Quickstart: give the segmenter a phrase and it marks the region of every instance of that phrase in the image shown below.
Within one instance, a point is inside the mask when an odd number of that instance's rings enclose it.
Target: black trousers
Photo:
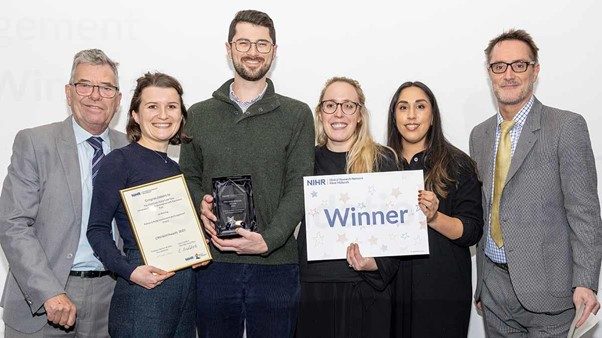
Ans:
[[[322,337],[327,338],[361,338],[365,337],[378,338],[386,338],[390,337],[392,300],[390,287],[382,291],[377,291],[364,281],[356,282],[320,282],[316,283],[302,282],[301,287],[299,318],[296,334],[298,338]]]

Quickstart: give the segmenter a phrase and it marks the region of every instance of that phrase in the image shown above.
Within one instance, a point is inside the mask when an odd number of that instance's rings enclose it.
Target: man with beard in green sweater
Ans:
[[[229,80],[213,93],[213,97],[190,107],[186,133],[194,140],[181,148],[180,166],[186,177],[195,204],[200,206],[203,226],[211,238],[211,248],[214,262],[197,271],[197,328],[199,337],[241,337],[246,326],[247,337],[291,337],[296,324],[299,293],[299,274],[296,241],[293,235],[294,229],[303,217],[303,177],[313,173],[314,132],[311,109],[304,103],[275,93],[273,83],[266,78],[277,49],[273,22],[267,14],[253,10],[239,11],[231,24],[226,48],[235,70],[234,79]],[[236,229],[239,236],[232,238],[221,238],[217,236],[215,225],[216,218],[212,211],[212,177],[250,175],[252,179],[253,193],[257,222],[256,232],[240,228]]]

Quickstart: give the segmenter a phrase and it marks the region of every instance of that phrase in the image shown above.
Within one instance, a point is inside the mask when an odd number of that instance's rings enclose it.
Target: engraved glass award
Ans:
[[[253,200],[253,193],[251,177],[247,175],[243,176],[237,176],[213,178],[212,182],[214,203],[213,201],[214,214],[217,216],[216,229],[218,237],[226,237],[237,236],[236,229],[243,228],[248,230],[255,231],[257,225]]]

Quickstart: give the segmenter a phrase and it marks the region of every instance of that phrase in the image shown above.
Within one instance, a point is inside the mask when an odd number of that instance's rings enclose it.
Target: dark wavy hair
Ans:
[[[255,10],[242,10],[237,12],[234,19],[230,23],[228,35],[228,42],[231,43],[233,38],[236,33],[236,25],[239,23],[244,22],[259,26],[266,27],[269,31],[269,35],[272,40],[272,44],[276,44],[276,34],[273,20],[271,19],[269,15],[263,12]]]
[[[129,121],[126,127],[126,131],[128,138],[131,142],[137,142],[141,137],[141,131],[140,126],[134,119],[132,115],[133,111],[139,111],[141,100],[141,95],[143,90],[148,87],[171,88],[175,89],[179,96],[182,115],[182,120],[179,128],[175,135],[168,142],[173,145],[177,145],[183,143],[189,143],[192,139],[185,134],[183,130],[187,116],[187,112],[183,100],[183,90],[181,85],[178,80],[171,76],[163,73],[158,72],[152,73],[148,72],[141,77],[137,79],[137,85],[134,91],[128,112]]]
[[[402,153],[403,148],[402,137],[397,128],[396,121],[396,108],[399,97],[403,89],[410,87],[415,87],[419,88],[427,95],[432,107],[432,123],[427,133],[427,140],[424,160],[426,168],[425,187],[429,190],[444,198],[446,197],[448,188],[456,183],[456,178],[462,170],[476,171],[476,167],[474,162],[470,157],[447,141],[443,133],[440,111],[435,97],[430,88],[421,82],[416,81],[414,82],[406,82],[401,85],[394,94],[389,107],[387,130],[387,145],[393,149],[398,155],[402,162],[402,167],[406,166]]]

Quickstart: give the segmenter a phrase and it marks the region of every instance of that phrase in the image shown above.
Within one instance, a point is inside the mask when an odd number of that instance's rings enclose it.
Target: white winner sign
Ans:
[[[419,170],[405,171],[361,174],[332,175],[304,177],[304,193],[307,248],[307,256],[309,261],[336,259],[345,259],[346,249],[350,243],[358,243],[363,256],[370,257],[429,254],[426,217],[418,206],[418,190],[424,189],[423,172]]]

